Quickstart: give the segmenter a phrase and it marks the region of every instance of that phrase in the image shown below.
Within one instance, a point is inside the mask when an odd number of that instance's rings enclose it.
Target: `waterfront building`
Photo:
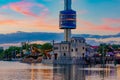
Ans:
[[[91,56],[89,57],[94,56],[98,54],[98,48],[100,47],[96,46],[87,45],[86,48],[87,46],[86,55],[87,56]]]
[[[86,43],[84,38],[80,37],[72,37],[70,41],[63,41],[60,43],[55,43],[54,46],[54,53],[58,55],[58,57],[83,57],[86,53]]]

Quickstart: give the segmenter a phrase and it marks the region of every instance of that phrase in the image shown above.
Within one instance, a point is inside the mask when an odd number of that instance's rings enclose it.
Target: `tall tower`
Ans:
[[[62,11],[60,11],[60,19],[59,17],[60,21],[59,19],[59,25],[60,29],[64,29],[64,40],[66,41],[70,41],[71,35],[71,29],[76,29],[76,11],[72,10],[71,7],[72,1],[70,0],[64,0],[64,10]]]

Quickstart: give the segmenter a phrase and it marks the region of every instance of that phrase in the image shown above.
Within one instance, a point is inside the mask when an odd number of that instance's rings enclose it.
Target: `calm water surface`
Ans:
[[[106,65],[106,67],[105,68],[101,68],[101,65],[91,66],[93,67],[89,66],[85,67],[86,66],[74,65],[51,65],[35,64],[27,64],[16,62],[10,62],[4,61],[0,61],[0,80],[120,80],[120,67],[118,64],[115,68],[114,65]]]

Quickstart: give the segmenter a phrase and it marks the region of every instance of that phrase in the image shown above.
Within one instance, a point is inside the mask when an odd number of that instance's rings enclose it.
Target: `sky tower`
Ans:
[[[72,1],[70,0],[64,0],[64,10],[62,11],[60,11],[60,19],[59,23],[60,29],[64,29],[64,40],[66,41],[70,41],[71,35],[71,29],[76,29],[76,11],[75,11],[71,9]]]

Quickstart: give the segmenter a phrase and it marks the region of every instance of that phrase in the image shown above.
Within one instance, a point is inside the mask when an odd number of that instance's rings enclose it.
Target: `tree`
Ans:
[[[0,59],[3,58],[3,51],[4,51],[3,47],[0,47]]]
[[[41,46],[42,55],[46,60],[49,56],[49,60],[51,58],[50,54],[47,53],[51,51],[52,51],[52,47],[53,47],[50,43],[46,43]]]
[[[113,43],[112,47],[115,51],[116,50],[120,48],[120,45],[114,44]]]
[[[16,56],[16,54],[19,54],[21,49],[21,47],[11,46],[9,48],[3,51],[2,56],[4,58],[5,58],[9,59],[13,57],[14,59]]]
[[[41,44],[30,44],[30,46],[35,47],[39,49],[41,48]]]
[[[98,50],[98,51],[100,54],[105,56],[109,46],[106,44],[100,44]]]
[[[42,51],[47,50],[48,50],[52,49],[52,45],[50,43],[46,43],[42,45],[41,48]]]

